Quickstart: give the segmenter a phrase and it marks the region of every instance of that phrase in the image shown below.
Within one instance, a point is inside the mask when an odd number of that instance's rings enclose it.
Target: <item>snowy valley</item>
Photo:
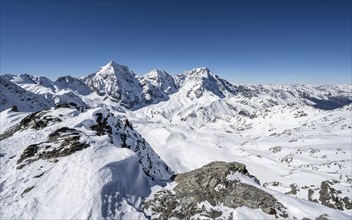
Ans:
[[[213,73],[207,68],[196,68],[174,76],[169,75],[165,70],[154,70],[140,77],[127,67],[111,61],[94,73],[81,78],[65,76],[53,81],[47,78],[28,75],[0,75],[0,178],[0,219],[273,219],[277,218],[298,219],[351,219],[352,213],[352,85],[240,85],[232,84]]]

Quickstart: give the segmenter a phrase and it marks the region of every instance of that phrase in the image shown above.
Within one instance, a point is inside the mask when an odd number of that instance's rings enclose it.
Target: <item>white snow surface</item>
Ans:
[[[52,107],[54,104],[52,100],[46,99],[43,95],[34,93],[26,90],[17,85],[4,77],[4,76],[0,75],[0,111],[2,111],[16,105],[19,111],[38,111]]]
[[[323,215],[330,219],[351,219],[351,210],[340,211],[309,200],[309,189],[315,190],[311,198],[319,200],[319,189],[323,181],[333,182],[332,187],[341,192],[338,196],[352,199],[352,103],[352,85],[233,85],[222,79],[206,68],[197,68],[172,77],[164,71],[154,70],[143,76],[137,76],[125,66],[110,62],[95,73],[82,79],[73,79],[68,76],[54,82],[42,77],[5,75],[0,76],[1,96],[0,130],[2,134],[9,128],[15,125],[31,112],[48,109],[58,103],[73,101],[93,108],[83,112],[68,108],[51,109],[46,114],[63,118],[62,122],[51,124],[42,130],[26,129],[16,132],[13,136],[1,141],[0,156],[1,171],[0,192],[1,219],[96,219],[100,218],[143,219],[147,217],[140,209],[144,198],[152,198],[153,194],[163,187],[146,175],[144,168],[148,167],[148,160],[137,153],[138,142],[145,139],[147,148],[142,155],[152,155],[152,169],[156,179],[167,179],[171,175],[164,162],[176,173],[188,172],[214,161],[240,162],[246,165],[249,173],[260,180],[261,185],[253,185],[271,194],[287,207],[290,218],[316,218]],[[89,143],[90,147],[58,160],[37,160],[18,171],[16,163],[24,149],[29,145],[46,141],[49,134],[61,127],[73,128],[84,133],[81,140]],[[111,143],[109,135],[98,136],[90,127],[97,118],[96,113],[101,113],[105,116],[111,114],[110,125],[127,117],[134,127],[123,131],[131,134],[131,149],[121,148],[121,138],[114,137]],[[220,219],[225,219],[231,214],[234,219],[266,219],[274,217],[246,207],[231,209],[220,204],[214,208],[206,200],[201,205],[224,212]],[[21,112],[15,112],[8,109],[16,104]],[[23,191],[33,186],[32,190],[22,195]],[[296,186],[297,192],[292,194],[292,186]],[[33,178],[43,173],[40,178]],[[171,188],[174,184],[165,186]]]
[[[168,179],[171,175],[162,162],[148,144],[137,144],[144,141],[137,133],[128,128],[120,128],[124,124],[104,109],[93,109],[81,114],[78,110],[66,108],[60,108],[55,110],[50,110],[43,116],[60,117],[63,121],[51,124],[39,131],[32,129],[20,130],[11,137],[1,141],[1,184],[0,193],[1,219],[89,219],[99,219],[103,218],[112,219],[120,218],[133,219],[141,218],[145,215],[138,210],[143,198],[149,195],[153,179],[157,180]],[[89,143],[89,147],[68,156],[55,159],[39,159],[20,169],[16,169],[16,163],[22,152],[28,145],[45,142],[49,134],[61,127],[69,127],[82,133],[81,142]],[[108,123],[117,125],[112,130],[112,141],[108,135],[99,136],[89,128],[95,124],[95,117],[100,113],[108,119]],[[7,111],[1,112],[2,125],[11,120],[15,116]],[[124,132],[127,137],[126,141],[131,147],[130,149],[122,148],[120,136]],[[24,190],[33,187],[28,193]]]

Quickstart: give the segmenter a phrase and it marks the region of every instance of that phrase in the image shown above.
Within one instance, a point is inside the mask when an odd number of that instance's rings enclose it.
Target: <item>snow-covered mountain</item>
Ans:
[[[2,76],[25,89],[34,93],[42,94],[51,93],[55,93],[56,91],[54,84],[51,80],[45,77],[41,76],[35,76],[27,74],[15,75],[6,74]]]
[[[83,101],[81,96],[90,94],[91,92],[90,88],[78,79],[70,76],[60,77],[54,82],[49,79],[45,77],[40,77],[27,74],[15,75],[6,74],[2,76],[24,89],[37,94],[40,94],[46,98],[50,102],[54,102],[55,104],[60,106],[65,105],[70,105],[82,108],[88,108],[87,104]]]
[[[107,65],[103,66],[100,70],[95,73],[91,74],[83,79],[84,82],[94,90],[97,94],[101,96],[105,96],[111,99],[122,106],[127,108],[131,108],[140,104],[138,103],[143,103],[144,101],[142,94],[142,88],[134,73],[129,70],[127,66],[120,65],[112,61],[110,61]]]
[[[59,77],[54,83],[58,91],[59,90],[67,90],[76,92],[81,95],[88,95],[92,93],[92,91],[90,87],[86,85],[83,81],[77,78],[75,78],[71,76],[62,76],[64,77]]]
[[[46,99],[43,95],[34,93],[26,90],[11,82],[5,77],[1,75],[0,78],[0,111],[16,106],[17,111],[39,111],[44,109],[48,109],[55,104],[50,100]]]
[[[270,219],[274,218],[347,219],[352,217],[351,173],[352,85],[240,85],[232,84],[213,73],[207,68],[196,68],[171,77],[165,70],[154,70],[142,76],[135,75],[128,67],[110,62],[98,71],[80,79],[69,76],[61,77],[54,82],[46,78],[27,75],[0,75],[1,96],[0,131],[1,146],[0,151],[1,174],[0,187],[1,218],[53,218],[156,219],[175,218],[212,219],[243,218]]]
[[[168,101],[156,103],[153,105],[149,105],[134,112],[139,117],[143,117],[156,122],[165,121],[178,124],[181,123],[194,127],[201,127],[205,125],[209,126],[217,121],[231,122],[232,124],[236,124],[240,121],[257,117],[266,117],[271,108],[276,106],[298,108],[308,106],[318,109],[329,110],[335,109],[352,103],[352,85],[330,85],[322,86],[300,85],[233,85],[214,74],[207,68],[197,68],[175,76],[175,80],[177,87],[177,91],[168,97]]]
[[[175,83],[175,79],[165,71],[163,70],[157,70],[155,69],[144,75],[137,78],[142,86],[146,104],[154,104],[159,102],[168,100],[169,96],[170,95],[176,92],[178,89]]]
[[[178,75],[177,74],[175,78],[178,86],[181,88],[183,87],[186,88],[187,92],[186,96],[190,98],[199,98],[206,92],[210,92],[219,97],[222,98],[236,94],[236,91],[233,85],[226,81],[227,80],[222,79],[213,73],[207,68],[196,68]]]

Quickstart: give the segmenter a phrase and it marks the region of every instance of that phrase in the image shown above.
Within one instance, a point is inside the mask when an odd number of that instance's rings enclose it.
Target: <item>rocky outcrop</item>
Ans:
[[[22,169],[24,166],[29,164],[40,159],[47,160],[55,158],[64,157],[72,154],[77,151],[82,150],[90,146],[89,144],[80,142],[80,140],[83,133],[74,129],[63,127],[48,135],[48,141],[41,143],[29,145],[22,153],[20,157],[17,161],[17,169]],[[55,160],[52,162],[56,162]]]
[[[2,134],[0,134],[0,140],[3,140],[7,138],[12,136],[15,133],[20,130],[24,130],[29,128],[39,130],[44,128],[52,124],[57,123],[62,121],[60,118],[52,116],[47,114],[49,112],[45,111],[41,111],[43,112],[35,112],[30,114],[24,118],[17,124],[16,124],[8,129]]]
[[[110,142],[115,145],[123,148],[127,148],[133,151],[139,157],[139,161],[142,167],[145,174],[152,180],[167,180],[173,175],[173,171],[164,163],[156,153],[140,134],[134,131],[132,123],[126,119],[123,121],[118,119],[107,110],[100,110],[94,113],[94,122],[89,128],[97,132],[97,136],[108,135]]]
[[[244,164],[235,162],[231,163],[221,162],[212,162],[212,163],[187,173],[176,175],[174,181],[178,184],[172,189],[164,189],[156,193],[151,200],[147,200],[144,204],[144,208],[151,214],[152,218],[163,219],[168,219],[173,217],[181,219],[188,219],[197,214],[203,216],[213,218],[222,216],[221,210],[215,209],[217,205],[221,204],[226,207],[233,208],[233,209],[244,206],[253,209],[260,209],[265,213],[281,218],[288,217],[285,211],[286,208],[280,203],[270,194],[254,186],[259,184],[259,180],[249,174]],[[208,209],[203,205],[206,201],[212,208]]]
[[[322,204],[331,208],[342,210],[351,210],[352,208],[352,203],[350,199],[347,196],[343,197],[340,195],[341,191],[333,188],[334,183],[330,181],[322,181],[321,184],[319,194],[319,200]]]

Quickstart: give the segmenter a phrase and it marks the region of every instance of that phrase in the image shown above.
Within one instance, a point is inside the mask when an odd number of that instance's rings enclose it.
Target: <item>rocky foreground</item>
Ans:
[[[224,162],[212,162],[203,167],[184,174],[180,174],[175,177],[176,186],[171,189],[162,190],[155,193],[154,198],[145,202],[145,207],[152,215],[158,219],[168,219],[173,217],[181,219],[188,219],[192,217],[206,217],[214,219],[222,216],[224,213],[216,208],[220,203],[225,207],[235,209],[244,206],[253,209],[260,209],[265,213],[277,217],[284,218],[289,216],[285,213],[286,208],[271,195],[260,189],[252,185],[259,185],[259,180],[248,173],[245,165],[237,162],[228,163]],[[204,203],[207,203],[210,208],[207,208]]]
[[[280,196],[261,186],[259,181],[255,176],[250,175],[244,164],[233,162],[228,163],[216,161],[208,164],[198,169],[186,173],[175,175],[172,183],[168,186],[158,190],[152,195],[147,198],[144,204],[145,213],[153,219],[169,219],[173,218],[180,219],[236,219],[246,217],[238,209],[255,210],[257,213],[250,214],[253,218],[268,219],[276,218],[303,219],[330,219],[329,214],[324,214],[311,218],[311,213],[300,212],[298,217],[292,212],[291,201],[288,202],[283,194]],[[331,198],[329,187],[321,187],[320,193],[321,203],[335,209],[337,207],[326,201],[327,197]],[[346,197],[346,209],[352,209],[348,204],[351,204],[350,200]],[[343,204],[345,199],[333,197]],[[307,206],[300,210],[308,210],[311,209]],[[339,216],[344,219],[347,216]]]

